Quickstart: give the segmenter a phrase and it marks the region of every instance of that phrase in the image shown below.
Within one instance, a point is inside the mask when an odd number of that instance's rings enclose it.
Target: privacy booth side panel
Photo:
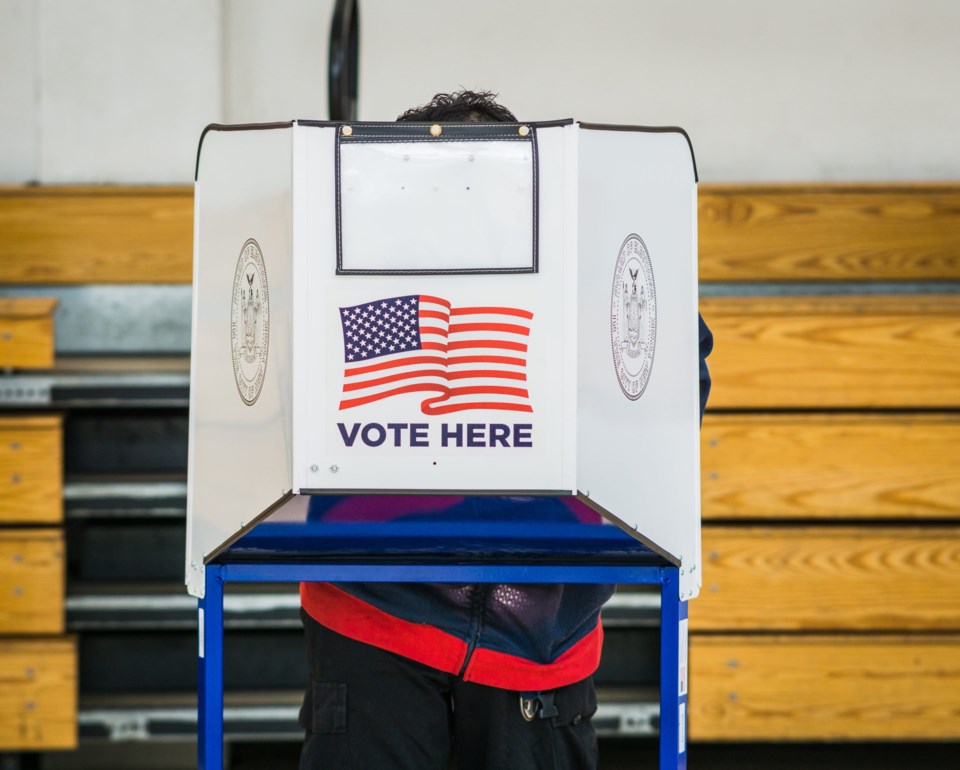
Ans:
[[[575,367],[575,243],[569,235],[566,191],[576,181],[567,164],[568,126],[519,131],[518,125],[445,124],[435,137],[428,126],[354,124],[345,128],[301,123],[296,129],[297,217],[299,284],[297,349],[311,352],[297,362],[294,487],[302,491],[445,491],[567,492],[573,489]]]
[[[613,130],[582,125],[579,144],[579,298],[578,489],[588,500],[620,521],[627,528],[675,558],[682,566],[681,591],[685,599],[695,595],[700,584],[699,405],[696,232],[696,181],[691,149],[685,134],[678,130]]]
[[[187,585],[193,595],[203,596],[202,564],[207,556],[291,490],[292,318],[292,129],[288,126],[238,130],[208,130],[201,141],[195,197],[195,239],[191,367],[187,561]]]

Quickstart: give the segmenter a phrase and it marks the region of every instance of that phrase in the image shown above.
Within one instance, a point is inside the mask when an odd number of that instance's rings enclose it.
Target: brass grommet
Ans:
[[[352,135],[353,131],[352,127],[348,125],[343,125],[341,131],[342,135],[348,137]]]
[[[524,137],[528,136],[530,132],[530,128],[526,125],[522,125],[518,127],[518,132],[520,136]]]
[[[430,134],[435,137],[439,137],[442,133],[442,128],[439,124],[435,124],[430,127]]]

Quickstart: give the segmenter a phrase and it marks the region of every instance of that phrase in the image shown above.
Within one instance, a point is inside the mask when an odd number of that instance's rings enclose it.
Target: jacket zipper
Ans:
[[[489,593],[489,584],[482,583],[474,585],[471,600],[471,618],[470,625],[471,633],[463,663],[459,672],[459,676],[464,676],[483,630],[484,618],[488,593]]]

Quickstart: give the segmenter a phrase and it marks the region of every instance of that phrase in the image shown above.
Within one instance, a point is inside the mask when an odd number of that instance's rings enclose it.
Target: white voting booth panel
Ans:
[[[622,130],[567,121],[544,124],[343,125],[305,122],[210,128],[201,141],[197,179],[186,584],[193,595],[203,594],[203,565],[265,515],[313,493],[389,492],[575,496],[683,565],[681,598],[691,598],[699,587],[698,390],[696,282],[696,181],[688,140],[680,130]]]
[[[614,517],[681,561],[681,599],[693,598],[700,585],[699,361],[698,356],[696,186],[687,138],[679,132],[648,133],[582,130],[579,143],[577,486],[607,517]],[[639,307],[634,330],[630,329],[631,304]]]

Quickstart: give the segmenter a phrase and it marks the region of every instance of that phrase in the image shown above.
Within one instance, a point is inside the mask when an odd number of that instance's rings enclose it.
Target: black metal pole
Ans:
[[[331,120],[356,120],[357,114],[359,27],[359,9],[357,0],[336,0],[330,29],[329,52],[328,86],[329,116]]]

